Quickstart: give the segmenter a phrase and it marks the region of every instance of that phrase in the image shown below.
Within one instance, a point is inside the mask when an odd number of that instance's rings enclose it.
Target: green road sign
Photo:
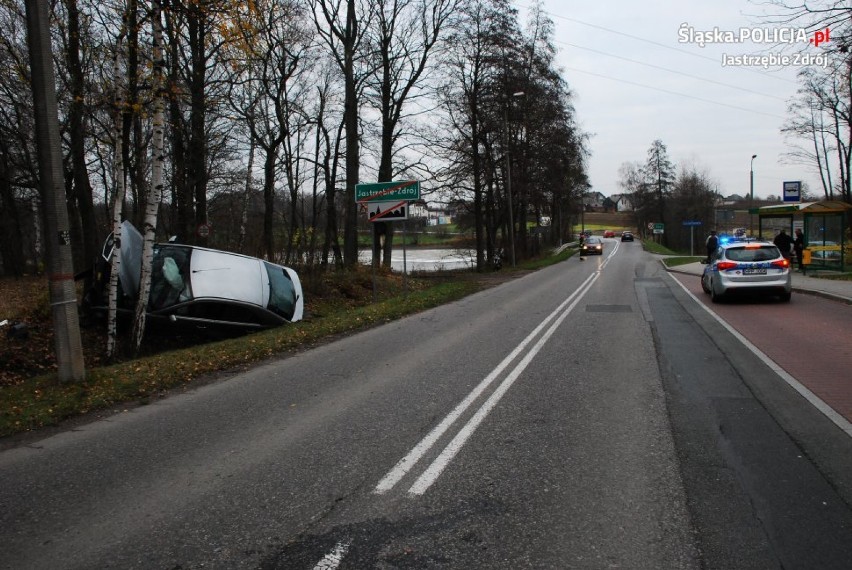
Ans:
[[[397,181],[361,184],[356,184],[356,202],[414,200],[420,199],[420,182],[411,180],[409,181]]]

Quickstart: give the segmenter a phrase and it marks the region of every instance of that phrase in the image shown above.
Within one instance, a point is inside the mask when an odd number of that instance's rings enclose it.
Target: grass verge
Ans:
[[[175,388],[187,386],[203,376],[230,370],[243,370],[253,363],[310,346],[335,335],[348,333],[386,322],[454,300],[479,290],[479,283],[471,281],[440,283],[426,289],[365,306],[337,309],[325,314],[322,318],[244,336],[153,355],[117,364],[88,370],[84,383],[58,384],[54,374],[29,378],[18,384],[4,387],[0,393],[0,437],[55,424],[65,419],[128,402],[145,404]]]
[[[662,245],[652,240],[647,239],[643,239],[642,241],[644,249],[649,252],[654,254],[663,255],[677,255],[677,252],[673,251]]]

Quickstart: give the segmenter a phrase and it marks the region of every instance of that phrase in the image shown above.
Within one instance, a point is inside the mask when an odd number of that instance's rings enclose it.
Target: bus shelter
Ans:
[[[765,206],[751,212],[758,214],[758,238],[771,242],[783,228],[791,237],[795,237],[795,229],[802,229],[805,241],[804,263],[813,267],[839,270],[852,265],[852,236],[849,223],[852,218],[852,204],[840,201],[821,201]]]

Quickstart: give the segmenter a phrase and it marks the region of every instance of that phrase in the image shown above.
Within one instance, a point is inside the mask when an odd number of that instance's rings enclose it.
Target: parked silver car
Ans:
[[[701,279],[702,290],[711,295],[711,300],[715,303],[728,296],[743,293],[778,296],[783,302],[790,301],[792,288],[790,263],[773,243],[758,241],[731,241],[720,245],[712,255],[710,262],[706,264]]]
[[[206,328],[233,328],[245,330],[261,329],[301,320],[304,308],[303,292],[298,275],[293,269],[241,254],[176,243],[159,243],[155,245],[147,317]],[[142,236],[128,221],[122,224],[119,312],[132,313],[139,293],[142,246]],[[96,312],[106,311],[106,286],[113,249],[111,236],[105,244],[102,263],[88,300],[90,308]]]

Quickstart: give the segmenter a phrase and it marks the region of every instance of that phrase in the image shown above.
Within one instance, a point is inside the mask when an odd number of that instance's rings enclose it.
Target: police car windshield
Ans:
[[[762,245],[758,247],[751,246],[735,247],[728,248],[725,255],[726,258],[732,261],[743,262],[756,262],[767,261],[775,259],[781,256],[778,248],[773,245]]]

